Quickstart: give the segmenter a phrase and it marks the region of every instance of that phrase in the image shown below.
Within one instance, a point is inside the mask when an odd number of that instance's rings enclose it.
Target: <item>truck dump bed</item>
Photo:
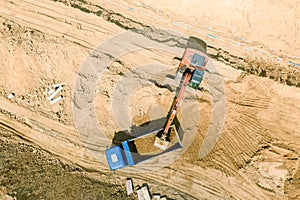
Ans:
[[[153,145],[158,132],[163,130],[161,128],[161,130],[153,132],[152,134],[146,135],[135,140],[134,141],[135,147],[136,145],[137,150],[140,155],[146,155],[157,154],[163,152],[162,150],[158,148]],[[169,139],[170,137],[170,142],[169,146],[173,146],[174,144],[179,142],[179,138],[177,136],[177,132],[174,125],[173,127],[170,127],[170,134]]]
[[[153,145],[155,139],[158,132],[164,130],[161,129],[148,133],[139,137],[124,141],[119,145],[106,150],[106,155],[109,166],[111,170],[114,170],[122,168],[126,166],[132,166],[144,161],[155,157],[168,152],[183,147],[180,140],[176,129],[173,124],[170,129],[170,141],[169,148],[163,151],[157,148]]]
[[[162,150],[158,148],[153,145],[158,132],[163,130],[164,129],[160,129],[141,136],[137,138],[134,138],[130,140],[126,141],[127,142],[129,147],[130,147],[131,155],[135,164],[136,164],[155,157],[168,152],[182,147],[182,145],[176,130],[175,126],[173,124],[170,129],[170,142],[169,146],[166,150]]]

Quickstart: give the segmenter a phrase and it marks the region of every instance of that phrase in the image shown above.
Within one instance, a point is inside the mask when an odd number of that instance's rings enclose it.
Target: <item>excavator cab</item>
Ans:
[[[207,61],[207,57],[200,55],[196,53],[195,52],[192,58],[191,63],[190,65],[194,67],[196,69],[193,72],[193,74],[189,84],[189,86],[195,89],[198,89],[200,84],[202,81],[204,75],[205,69],[204,67]]]
[[[190,81],[189,86],[193,88],[194,89],[198,89],[200,84],[202,81],[204,74],[204,70],[195,69],[193,73],[193,75]]]
[[[190,48],[187,48],[185,51],[180,63],[177,69],[176,75],[176,79],[181,79],[183,75],[183,74],[187,68],[192,72],[192,76],[190,81],[188,85],[194,89],[198,89],[203,79],[203,78],[205,71],[205,67],[208,61],[208,56],[202,52],[198,50]]]

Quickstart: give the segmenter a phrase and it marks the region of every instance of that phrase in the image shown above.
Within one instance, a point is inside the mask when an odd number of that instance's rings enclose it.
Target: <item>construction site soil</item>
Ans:
[[[131,177],[135,186],[147,183],[151,193],[159,193],[173,199],[300,199],[300,68],[289,63],[299,63],[299,27],[300,3],[293,1],[281,1],[263,2],[217,1],[201,2],[174,0],[171,4],[178,5],[183,9],[175,9],[170,3],[144,0],[133,1],[65,0],[9,0],[0,3],[0,165],[0,199],[137,199],[136,193],[126,196],[125,180]],[[116,137],[118,132],[165,117],[172,103],[176,86],[164,83],[165,77],[174,76],[178,62],[172,58],[183,56],[163,49],[141,48],[121,55],[102,71],[93,98],[95,113],[86,115],[75,92],[90,93],[89,88],[83,83],[76,92],[77,77],[92,82],[95,77],[80,73],[81,68],[90,54],[97,60],[104,60],[93,51],[102,43],[129,31],[147,40],[174,47],[184,49],[189,35],[203,38],[208,44],[207,52],[218,71],[214,74],[221,78],[224,89],[222,95],[225,105],[224,124],[212,122],[216,102],[210,90],[209,74],[202,85],[209,91],[186,91],[177,119],[182,122],[183,148],[128,169],[111,172],[105,160],[103,150],[121,138]],[[92,128],[81,134],[81,128],[93,126],[87,123],[78,124],[74,110],[81,116],[80,122],[89,117],[95,117],[103,135],[94,136]],[[61,101],[50,104],[48,91],[53,84],[63,84]],[[143,153],[152,148],[153,138],[141,145]],[[221,134],[206,135],[212,129],[222,124]],[[142,74],[149,63],[154,74]],[[155,72],[161,65],[164,71]],[[125,112],[119,108],[127,104]],[[185,37],[174,34],[181,32]],[[126,42],[133,38],[124,38]],[[134,137],[128,134],[128,139]]]
[[[152,136],[152,134],[148,136],[137,139],[134,142],[135,145],[138,153],[142,155],[154,155],[162,152],[162,149],[160,149],[156,147],[153,145],[155,141],[156,136],[158,133],[159,132],[155,132]],[[175,129],[171,127],[168,138],[169,138],[169,143],[168,147],[170,147],[174,145],[176,143],[178,143],[178,139],[174,130]]]
[[[1,183],[1,199],[5,199],[6,194],[17,198],[15,199],[125,199],[123,198],[131,199],[126,194],[126,192],[122,182],[118,181],[113,181],[105,175],[91,171],[69,163],[64,163],[63,161],[37,146],[18,137],[15,133],[7,131],[8,130],[1,127],[0,149],[1,155],[1,166],[0,171],[1,175],[0,179]]]

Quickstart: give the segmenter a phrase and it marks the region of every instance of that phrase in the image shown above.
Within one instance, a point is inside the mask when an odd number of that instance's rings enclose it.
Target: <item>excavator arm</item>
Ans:
[[[165,150],[167,147],[169,143],[168,138],[170,126],[171,126],[175,117],[177,113],[177,110],[180,105],[184,92],[191,79],[192,75],[192,73],[190,69],[186,69],[183,76],[181,87],[177,96],[173,104],[169,117],[162,133],[160,137],[156,137],[156,139],[154,145],[155,146],[163,150]]]

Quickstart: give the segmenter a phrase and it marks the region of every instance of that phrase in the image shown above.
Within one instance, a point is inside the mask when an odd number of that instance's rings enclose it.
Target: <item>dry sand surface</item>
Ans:
[[[300,48],[299,25],[300,4],[296,1],[239,1],[233,0],[215,1],[155,1],[141,0],[137,1],[87,0],[74,1],[64,0],[6,0],[0,2],[0,154],[0,199],[137,199],[136,194],[126,196],[125,179],[132,176],[135,186],[148,183],[151,193],[159,193],[171,199],[300,199],[300,88],[300,68],[287,62],[299,63]],[[206,92],[188,90],[185,94],[178,116],[183,133],[183,148],[130,168],[111,173],[107,166],[103,152],[110,145],[117,132],[133,130],[130,136],[135,136],[133,127],[146,123],[146,130],[164,123],[160,119],[166,116],[173,99],[177,83],[169,75],[174,76],[178,62],[173,57],[180,57],[189,35],[203,38],[208,44],[207,52],[218,72],[206,75],[203,86],[210,91]],[[117,59],[113,59],[114,51],[103,48],[107,55],[95,50],[102,43],[122,34],[129,46],[124,47],[118,43],[113,45],[118,52],[125,51]],[[50,86],[59,83],[64,84],[60,94],[64,99],[52,105],[48,99]],[[82,72],[82,67],[90,54],[92,61],[88,71],[106,59],[111,61],[102,71]],[[179,51],[167,51],[163,48],[144,48],[138,41],[155,42]],[[141,48],[125,52],[130,45]],[[219,83],[225,87],[212,87],[211,83]],[[88,84],[96,83],[93,91]],[[219,135],[218,127],[224,125]],[[93,74],[101,74],[100,80]],[[214,76],[222,82],[214,82]],[[218,119],[220,123],[215,122],[210,119]],[[223,101],[224,107],[218,107]],[[219,117],[213,118],[219,112]]]

